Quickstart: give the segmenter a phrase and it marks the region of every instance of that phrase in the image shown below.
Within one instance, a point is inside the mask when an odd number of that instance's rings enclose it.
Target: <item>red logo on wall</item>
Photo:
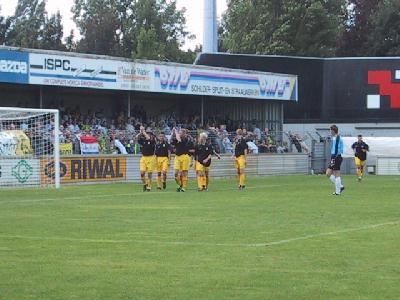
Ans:
[[[379,95],[367,95],[367,107],[371,109],[380,109],[380,96],[389,96],[390,100],[390,106],[392,109],[396,109],[400,108],[400,83],[393,83],[392,76],[392,71],[384,70],[380,70],[376,71],[368,71],[368,84],[373,85],[379,85]]]

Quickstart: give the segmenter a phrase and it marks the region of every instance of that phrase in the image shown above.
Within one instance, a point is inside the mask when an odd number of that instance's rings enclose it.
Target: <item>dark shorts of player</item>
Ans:
[[[331,155],[331,160],[329,165],[328,168],[334,171],[340,171],[341,163],[342,165],[342,160],[343,160],[341,156],[336,156],[338,157],[332,156]]]

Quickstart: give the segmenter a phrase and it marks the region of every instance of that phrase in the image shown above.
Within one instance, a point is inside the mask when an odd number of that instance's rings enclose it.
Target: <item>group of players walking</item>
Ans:
[[[153,173],[157,172],[157,189],[161,190],[166,189],[167,175],[169,169],[171,158],[171,146],[175,147],[175,157],[174,162],[175,180],[177,184],[176,192],[185,192],[188,185],[188,172],[190,168],[194,166],[196,171],[198,191],[208,191],[209,181],[209,171],[213,154],[219,159],[221,159],[220,155],[216,152],[208,139],[207,132],[200,133],[196,142],[190,137],[186,129],[172,129],[171,145],[168,141],[164,133],[160,133],[157,138],[151,131],[141,127],[139,133],[136,137],[141,147],[142,156],[140,162],[140,168],[141,180],[143,184],[143,191],[151,191]],[[340,196],[345,189],[341,179],[340,170],[344,148],[343,140],[340,136],[336,124],[330,127],[332,137],[331,154],[331,160],[326,172],[326,174],[334,185],[335,189],[333,195]],[[248,146],[241,129],[237,129],[234,141],[234,153],[233,157],[239,180],[239,190],[245,189],[245,175],[246,159],[248,152]],[[351,145],[355,155],[355,162],[358,180],[362,180],[367,154],[369,147],[362,139],[362,135],[358,135],[358,141]]]
[[[175,149],[175,157],[174,162],[175,180],[177,184],[177,192],[185,192],[188,185],[188,171],[194,165],[197,177],[197,185],[199,191],[208,191],[209,181],[209,171],[213,154],[219,159],[221,159],[220,155],[216,152],[208,139],[207,133],[200,133],[196,142],[191,138],[186,129],[182,129],[178,130],[173,127],[170,145],[164,133],[160,133],[157,138],[151,131],[141,127],[139,133],[136,137],[141,147],[142,156],[140,162],[140,170],[141,180],[143,184],[143,191],[151,191],[153,174],[155,171],[157,174],[157,190],[166,189],[167,175],[171,159],[171,151],[172,145]],[[235,153],[233,156],[239,179],[239,189],[245,189],[245,176],[246,158],[248,151],[248,146],[244,137],[241,129],[237,129],[236,136],[234,141]]]

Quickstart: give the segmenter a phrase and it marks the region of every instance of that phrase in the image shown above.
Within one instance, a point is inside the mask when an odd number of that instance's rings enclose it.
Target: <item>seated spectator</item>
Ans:
[[[290,133],[288,133],[290,140],[290,141],[295,147],[298,153],[301,153],[302,152],[302,148],[299,141],[296,136]]]
[[[126,125],[126,129],[128,133],[134,134],[135,133],[135,129],[133,125],[133,121],[132,118],[130,118],[127,123]]]
[[[310,152],[309,148],[308,147],[305,142],[306,139],[307,141],[307,136],[303,136],[303,137],[298,134],[296,134],[296,138],[298,141],[301,147],[301,148],[305,153],[309,154]]]
[[[135,145],[134,140],[129,140],[129,141],[125,146],[126,150],[128,154],[135,154]]]
[[[228,134],[226,134],[223,139],[222,141],[223,147],[225,153],[233,154],[234,152],[233,144],[232,143],[230,139],[229,138]]]
[[[283,142],[283,144],[277,147],[277,153],[287,153],[288,151],[288,149],[287,142]]]
[[[261,132],[260,128],[258,128],[256,124],[252,125],[254,126],[253,133],[256,137],[257,140],[261,140]]]

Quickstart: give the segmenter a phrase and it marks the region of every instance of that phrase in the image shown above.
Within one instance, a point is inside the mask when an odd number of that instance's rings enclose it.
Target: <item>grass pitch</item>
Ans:
[[[208,193],[190,190],[185,193],[173,192],[175,185],[170,183],[166,192],[142,193],[140,185],[128,184],[65,187],[60,190],[0,190],[0,299],[253,299],[398,299],[400,294],[400,178],[369,176],[360,184],[354,176],[345,178],[346,190],[341,197],[331,196],[333,186],[325,176],[292,176],[248,179],[246,191],[239,192],[233,180],[214,180]]]

